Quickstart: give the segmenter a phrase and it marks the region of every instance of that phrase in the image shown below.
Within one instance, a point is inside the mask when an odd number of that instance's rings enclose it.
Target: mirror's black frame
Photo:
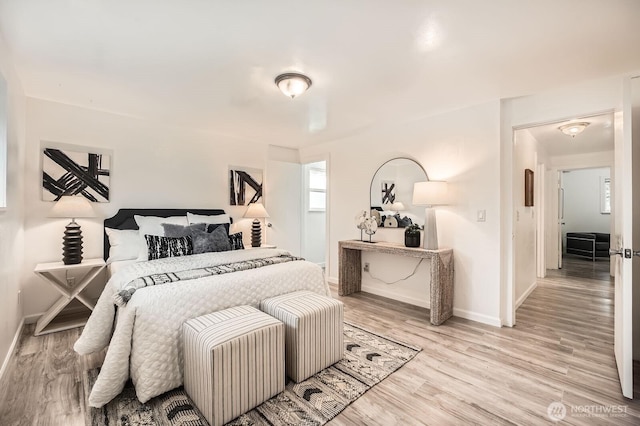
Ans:
[[[393,215],[394,219],[387,218],[389,215],[387,210],[383,210],[382,198],[380,201],[380,206],[377,206],[378,202],[374,203],[373,184],[377,181],[376,177],[385,166],[394,161],[401,160],[409,161],[415,164],[424,175],[423,181],[429,180],[427,173],[419,162],[410,157],[396,157],[382,163],[378,168],[371,179],[369,186],[369,207],[371,210],[371,214],[375,215],[378,219],[378,226],[385,228],[399,229],[403,229],[413,223],[424,226],[424,207],[413,206],[411,203],[411,198],[402,201],[406,208],[405,210]],[[419,179],[411,182],[409,191],[413,195],[413,183],[421,181]],[[376,193],[382,189],[376,188]]]

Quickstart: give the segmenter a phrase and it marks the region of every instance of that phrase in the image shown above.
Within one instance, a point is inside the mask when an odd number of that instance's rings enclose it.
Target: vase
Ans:
[[[409,232],[405,231],[405,246],[408,247],[419,247],[420,245],[420,232]]]

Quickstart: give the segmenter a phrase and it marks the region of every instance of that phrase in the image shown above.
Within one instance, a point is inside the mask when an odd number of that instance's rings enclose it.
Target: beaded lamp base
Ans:
[[[81,263],[83,258],[82,243],[82,235],[80,226],[73,220],[66,226],[63,239],[63,263],[66,265]]]
[[[260,247],[261,245],[261,224],[259,220],[258,219],[254,219],[252,223],[251,243],[252,247]]]

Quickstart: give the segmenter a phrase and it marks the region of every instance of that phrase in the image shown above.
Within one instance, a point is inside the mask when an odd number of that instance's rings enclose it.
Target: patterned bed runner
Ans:
[[[137,278],[129,283],[120,291],[113,295],[115,305],[122,307],[129,301],[136,290],[149,286],[157,285],[185,280],[190,280],[215,275],[219,275],[227,273],[259,268],[266,266],[294,261],[303,260],[303,258],[287,255],[281,255],[260,259],[248,260],[213,266],[176,272],[154,274]]]

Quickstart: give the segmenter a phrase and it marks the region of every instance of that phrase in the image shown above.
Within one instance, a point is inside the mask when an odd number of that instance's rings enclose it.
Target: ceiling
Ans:
[[[537,126],[526,129],[538,142],[543,148],[547,155],[551,157],[611,151],[614,149],[614,118],[613,113],[599,115]],[[573,137],[563,134],[558,128],[563,125],[576,122],[585,122],[590,123],[583,132]]]
[[[338,139],[381,124],[398,122],[491,100],[529,94],[581,81],[640,70],[640,1],[634,0],[456,0],[391,1],[387,0],[274,0],[264,1],[180,0],[0,0],[0,28],[27,95],[206,131],[235,139],[297,147]],[[281,94],[273,82],[277,74],[289,71],[303,72],[314,81],[309,91],[293,100]]]

